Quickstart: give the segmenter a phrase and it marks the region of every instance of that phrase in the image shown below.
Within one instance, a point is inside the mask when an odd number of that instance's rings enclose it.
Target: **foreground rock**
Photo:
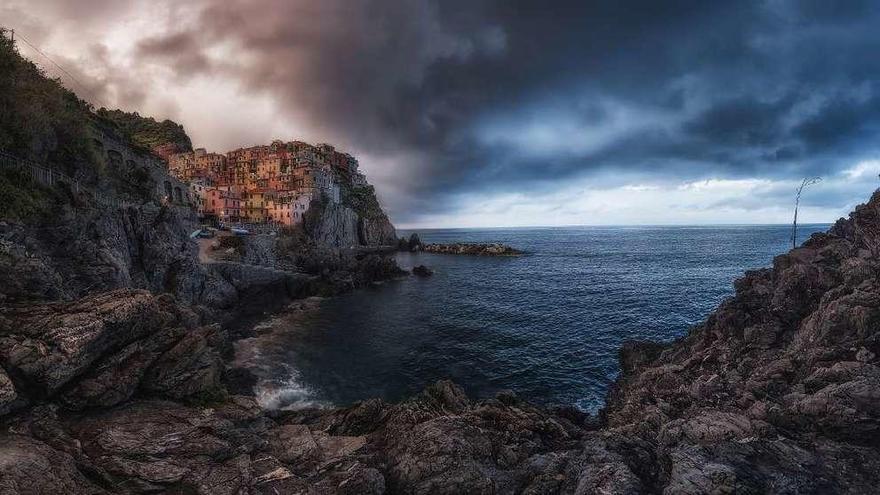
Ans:
[[[880,478],[880,364],[876,357],[880,338],[880,196],[876,193],[869,203],[858,208],[848,220],[841,220],[826,234],[816,234],[802,246],[776,258],[771,269],[752,271],[735,283],[736,295],[722,304],[702,325],[674,345],[630,344],[621,351],[622,375],[605,410],[609,432],[652,443],[655,457],[664,460],[649,477],[654,486],[678,493],[871,493]]]
[[[487,256],[515,256],[522,255],[523,252],[506,245],[495,243],[482,244],[464,243],[456,243],[452,244],[421,244],[419,249],[425,252],[440,254],[474,255]]]

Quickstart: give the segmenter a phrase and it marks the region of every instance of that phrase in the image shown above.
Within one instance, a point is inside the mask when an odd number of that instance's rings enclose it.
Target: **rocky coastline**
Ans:
[[[0,494],[176,493],[181,494],[532,494],[875,493],[880,481],[880,198],[879,192],[834,227],[775,259],[771,268],[751,271],[735,282],[736,293],[683,338],[667,344],[640,342],[626,344],[620,352],[621,373],[598,418],[570,408],[541,409],[507,391],[487,400],[473,401],[454,383],[441,381],[397,405],[374,399],[343,408],[310,408],[294,411],[264,410],[251,394],[252,378],[233,363],[234,343],[260,329],[241,330],[232,321],[315,295],[330,295],[403,274],[385,253],[396,245],[394,228],[382,213],[362,214],[356,204],[315,205],[301,229],[291,229],[271,241],[248,239],[233,261],[203,264],[191,239],[192,210],[150,197],[164,178],[163,171],[96,166],[83,156],[62,162],[126,201],[109,205],[63,186],[50,189],[23,181],[19,204],[6,205],[0,231]],[[27,127],[46,133],[29,140],[34,160],[51,158],[54,148],[78,149],[51,125]],[[49,214],[27,202],[38,196],[52,202]],[[26,70],[18,68],[15,81],[26,81]]]
[[[203,325],[198,315],[171,297],[134,289],[120,289],[67,302],[5,305],[0,315],[0,400],[3,415],[0,443],[0,486],[8,493],[144,493],[157,491],[214,493],[872,493],[880,477],[878,443],[880,376],[877,358],[880,334],[880,193],[845,220],[774,261],[773,267],[750,272],[736,282],[736,293],[683,339],[669,344],[630,343],[621,350],[621,374],[600,417],[594,418],[570,409],[543,410],[507,392],[489,400],[471,401],[456,384],[441,381],[399,405],[371,399],[347,408],[265,411],[249,396],[229,393],[226,350],[231,340],[221,325]]]
[[[500,243],[469,243],[461,242],[445,244],[437,243],[423,243],[418,235],[414,232],[409,239],[401,238],[398,242],[398,249],[402,251],[415,252],[424,252],[438,254],[485,256],[519,256],[525,254],[524,252]]]

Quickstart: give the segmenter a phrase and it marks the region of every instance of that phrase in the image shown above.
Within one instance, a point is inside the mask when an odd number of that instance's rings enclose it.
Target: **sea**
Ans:
[[[317,406],[343,406],[374,397],[396,402],[417,393],[437,379],[452,379],[473,398],[487,398],[505,389],[542,406],[571,405],[593,414],[602,406],[607,390],[619,373],[618,350],[626,340],[670,341],[685,335],[691,327],[700,324],[721,301],[733,294],[733,283],[745,270],[771,266],[773,257],[790,249],[791,227],[784,225],[575,227],[495,229],[442,229],[417,231],[424,242],[500,242],[527,252],[519,257],[489,257],[416,253],[398,253],[397,262],[406,269],[425,264],[435,272],[430,278],[407,277],[320,301],[314,309],[298,312],[295,318],[276,320],[272,329],[242,345],[242,359],[260,379],[255,391],[265,407],[294,409]],[[814,232],[827,231],[828,225],[800,225],[798,231],[801,242]]]

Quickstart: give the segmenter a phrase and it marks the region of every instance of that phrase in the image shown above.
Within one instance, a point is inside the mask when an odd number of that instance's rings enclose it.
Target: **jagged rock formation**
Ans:
[[[306,215],[303,227],[310,238],[314,240],[317,245],[330,248],[351,248],[359,245],[358,230],[358,214],[350,208],[337,204],[316,202]]]
[[[364,246],[393,246],[397,244],[396,232],[393,226],[384,214],[372,216],[367,216],[344,203],[340,204],[328,203],[315,201],[306,214],[303,224],[303,229],[318,247],[325,249],[349,249]]]
[[[505,392],[490,400],[470,401],[457,386],[444,381],[428,387],[420,396],[396,405],[372,399],[344,409],[265,412],[249,397],[223,394],[222,350],[228,342],[220,328],[200,325],[196,316],[166,296],[156,297],[144,291],[117,291],[71,303],[13,306],[0,311],[0,368],[0,405],[10,412],[0,420],[0,488],[9,493],[58,492],[333,493],[873,493],[880,480],[878,441],[880,374],[877,357],[880,326],[880,192],[845,221],[775,260],[773,268],[751,272],[736,283],[737,293],[685,338],[670,344],[630,343],[621,352],[622,374],[600,419],[567,409],[542,411]]]
[[[732,491],[752,493],[870,493],[880,478],[880,428],[880,368],[876,357],[880,342],[880,195],[876,192],[869,203],[858,208],[848,220],[840,220],[828,233],[815,235],[801,247],[774,259],[773,268],[750,272],[736,283],[736,296],[726,301],[706,322],[674,345],[634,344],[622,351],[623,376],[611,396],[605,413],[611,430],[650,443],[659,462],[656,470],[644,481],[674,492],[703,493]]]

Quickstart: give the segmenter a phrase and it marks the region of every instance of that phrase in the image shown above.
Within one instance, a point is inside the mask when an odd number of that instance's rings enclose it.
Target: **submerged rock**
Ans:
[[[434,272],[429,268],[424,265],[417,265],[412,270],[413,274],[420,277],[428,277],[432,276]]]

